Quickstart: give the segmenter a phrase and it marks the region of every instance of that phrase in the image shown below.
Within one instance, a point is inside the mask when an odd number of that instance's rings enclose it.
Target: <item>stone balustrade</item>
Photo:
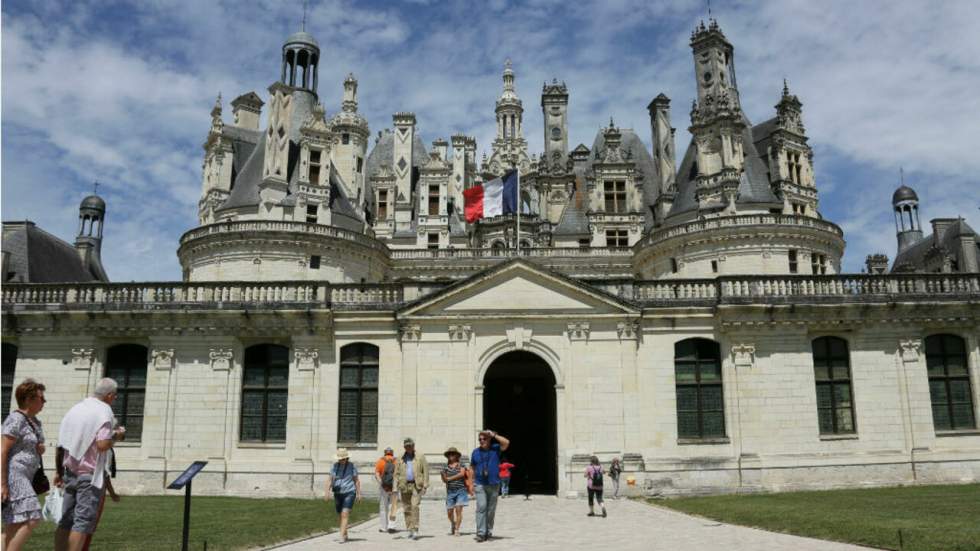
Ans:
[[[546,247],[542,248],[524,248],[519,251],[515,249],[467,248],[443,249],[392,249],[389,256],[394,260],[461,259],[459,258],[474,259],[486,258],[491,259],[503,259],[520,257],[531,258],[599,258],[611,257],[629,260],[632,254],[632,249],[628,247],[589,247],[585,248],[573,247]]]
[[[266,233],[271,232],[283,232],[307,234],[348,240],[370,248],[387,251],[387,247],[379,241],[367,235],[333,226],[303,222],[267,220],[240,220],[219,222],[198,227],[188,231],[181,236],[180,241],[181,247],[193,241],[213,235],[252,232]]]
[[[657,243],[674,237],[688,235],[718,229],[728,229],[752,226],[766,226],[770,228],[780,226],[788,226],[798,228],[811,228],[831,233],[843,239],[843,230],[837,225],[818,218],[796,215],[770,214],[750,214],[748,215],[725,216],[698,220],[667,227],[653,231],[637,243],[634,247],[639,249],[651,244]]]
[[[2,289],[2,301],[4,310],[171,309],[287,308],[291,306],[344,309],[394,309],[407,302],[404,284],[332,284],[320,281],[283,281],[279,282],[182,282],[136,283],[6,284]],[[688,279],[644,281],[615,280],[593,282],[597,288],[643,306],[710,306],[718,304],[841,303],[958,300],[980,301],[980,274],[919,274],[859,275],[722,276],[715,279]],[[420,291],[413,287],[411,294],[414,298]]]

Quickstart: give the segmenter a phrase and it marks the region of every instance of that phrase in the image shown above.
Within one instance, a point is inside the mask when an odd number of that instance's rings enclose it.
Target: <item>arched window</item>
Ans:
[[[285,442],[286,438],[289,361],[289,349],[284,346],[269,344],[261,344],[246,348],[244,352],[240,440],[246,442]]]
[[[720,347],[716,342],[706,339],[695,338],[681,341],[675,344],[675,369],[677,402],[678,434],[679,438],[717,438],[725,436],[724,406],[722,381]]]
[[[812,340],[812,351],[815,377],[819,430],[820,434],[843,434],[855,432],[855,427],[848,348],[847,341],[837,337],[827,336]]]
[[[342,443],[377,443],[378,409],[379,350],[375,345],[364,343],[348,344],[341,349],[339,413],[338,418],[338,441]]]
[[[145,346],[134,344],[121,344],[107,349],[105,375],[115,380],[118,385],[117,396],[112,405],[113,412],[119,424],[126,428],[126,441],[140,441],[142,432],[147,372],[148,350]]]
[[[955,335],[948,334],[930,335],[925,340],[926,357],[934,426],[936,430],[976,429],[972,398],[972,391],[967,361],[966,347],[963,339]]]
[[[491,246],[491,250],[494,255],[499,255],[503,254],[505,250],[505,244],[501,241],[495,241]]]
[[[0,358],[2,358],[2,418],[5,419],[10,409],[15,376],[15,370],[18,351],[18,347],[9,343],[2,343],[2,350],[0,350]]]

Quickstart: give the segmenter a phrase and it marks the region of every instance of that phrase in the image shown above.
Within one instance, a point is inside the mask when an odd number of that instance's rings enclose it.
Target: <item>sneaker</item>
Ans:
[[[587,515],[588,517],[592,517],[596,516],[594,512],[590,511]]]
[[[481,535],[477,535],[474,540],[478,543],[484,542],[486,541],[486,537]]]
[[[605,518],[607,517],[607,513],[604,507],[603,506],[602,513],[602,517]]]
[[[394,528],[388,528],[387,531],[388,534],[393,534],[397,532],[398,531]]]
[[[411,535],[411,539],[414,541],[421,539],[421,538],[420,534],[416,533],[414,533]]]
[[[408,539],[413,540],[415,539],[415,532],[411,531],[410,530],[407,536]]]

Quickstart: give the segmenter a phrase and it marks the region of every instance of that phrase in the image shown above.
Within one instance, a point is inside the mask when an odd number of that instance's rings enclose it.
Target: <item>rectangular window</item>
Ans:
[[[318,220],[318,205],[312,204],[314,205],[307,205],[306,218],[306,223],[316,223]]]
[[[145,346],[130,344],[124,344],[111,347],[107,352],[105,376],[113,379],[118,383],[117,396],[112,405],[113,413],[119,424],[126,428],[126,440],[140,442],[142,433],[146,386],[148,350]]]
[[[285,442],[288,404],[289,349],[283,346],[268,344],[262,344],[249,347],[245,351],[243,368],[240,440],[244,442]]]
[[[587,238],[583,238],[578,240],[579,247],[584,249],[586,248],[590,248],[591,244],[591,240]]]
[[[606,230],[606,247],[628,247],[628,235],[626,230]]]
[[[348,133],[342,133],[341,138],[341,143],[345,145],[350,143],[350,134]]]
[[[678,273],[679,269],[679,266],[676,258],[672,258],[670,259],[671,271],[673,273]]]
[[[798,273],[798,269],[797,250],[793,249],[788,250],[789,268],[789,272],[792,274]]]
[[[614,181],[612,182],[605,182],[604,187],[605,212],[610,213],[623,213],[627,212],[625,181]]]
[[[965,342],[960,336],[948,334],[930,336],[925,339],[926,357],[934,427],[937,431],[950,430],[975,429],[976,425],[973,407],[971,382],[969,374]]]
[[[379,190],[378,194],[377,215],[377,220],[386,220],[388,216],[388,190]]]
[[[812,253],[811,256],[811,263],[812,273],[816,275],[824,275],[827,273],[826,256],[822,254]]]
[[[721,438],[725,437],[724,403],[722,380],[720,348],[717,342],[706,339],[695,338],[678,342],[675,346],[675,375],[677,406],[678,438],[690,439]]]
[[[320,185],[321,152],[319,150],[310,150],[309,182],[313,185]]]
[[[812,350],[816,387],[818,421],[820,434],[846,434],[855,432],[854,412],[847,341],[836,337],[819,337],[812,342]]]
[[[317,255],[312,255],[310,258],[310,262],[309,264],[311,269],[319,269],[320,267],[321,260],[321,256]]]
[[[363,169],[363,158],[362,158],[358,156],[356,159],[356,169],[357,173],[361,173]]]
[[[431,216],[439,216],[439,204],[440,202],[439,185],[429,185],[428,200],[428,214]]]
[[[718,261],[716,260],[712,260],[711,263],[712,272],[714,273],[718,273]]]
[[[344,443],[377,443],[378,409],[379,356],[377,346],[365,343],[345,345],[341,350],[338,442]]]
[[[439,233],[429,233],[427,239],[428,239],[427,244],[428,249],[439,249]]]

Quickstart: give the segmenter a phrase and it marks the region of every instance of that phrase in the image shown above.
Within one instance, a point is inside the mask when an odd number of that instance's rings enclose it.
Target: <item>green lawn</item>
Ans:
[[[220,497],[194,497],[192,501],[190,538],[190,550],[202,551],[206,539],[208,551],[247,549],[302,537],[308,535],[336,530],[339,522],[332,503],[327,503],[321,499],[259,499]],[[183,496],[144,497],[124,496],[119,503],[108,502],[91,547],[92,551],[150,551],[179,549],[182,535]],[[49,550],[53,548],[54,524],[44,521],[35,531],[26,547],[30,551]],[[351,515],[352,523],[365,520],[377,512],[377,501],[366,500],[357,504]]]
[[[729,523],[823,539],[854,543],[877,548],[908,551],[980,551],[980,485],[972,484],[781,493],[757,495],[734,495],[656,500],[651,503]],[[901,529],[902,546],[898,537]]]

